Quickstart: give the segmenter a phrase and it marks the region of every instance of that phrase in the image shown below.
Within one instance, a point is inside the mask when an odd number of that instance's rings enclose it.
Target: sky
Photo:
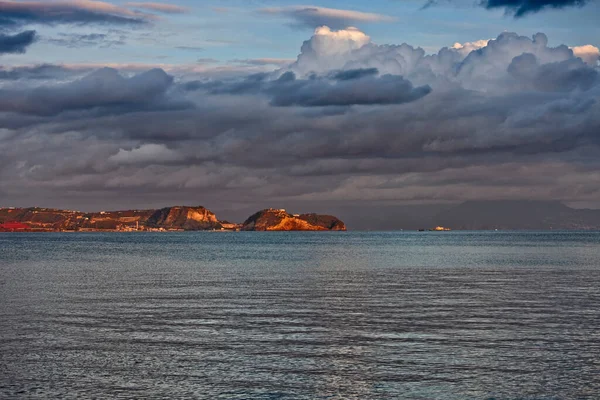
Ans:
[[[575,207],[600,208],[600,1],[590,0],[428,0],[314,1],[306,3],[283,0],[179,0],[168,2],[61,0],[34,1],[0,0],[0,206],[42,206],[84,210],[150,208],[180,204],[205,206],[226,218],[239,219],[247,212],[269,207],[286,207],[295,212],[355,212],[411,205],[459,203],[468,200],[559,200]]]

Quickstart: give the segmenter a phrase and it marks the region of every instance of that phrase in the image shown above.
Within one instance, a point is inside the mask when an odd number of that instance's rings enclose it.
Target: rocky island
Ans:
[[[254,214],[242,224],[233,223],[219,220],[214,213],[202,206],[175,206],[158,209],[144,210],[104,211],[88,213],[78,211],[36,207],[32,208],[0,208],[0,231],[153,231],[197,231],[201,230],[292,231],[300,230],[306,231],[346,230],[344,223],[337,218],[329,215],[307,214],[288,214],[285,210],[267,209]]]
[[[289,214],[285,209],[265,209],[254,214],[247,219],[243,224],[241,229],[247,231],[322,231],[331,230],[342,231],[346,230],[345,224],[337,218],[329,215],[307,214]]]

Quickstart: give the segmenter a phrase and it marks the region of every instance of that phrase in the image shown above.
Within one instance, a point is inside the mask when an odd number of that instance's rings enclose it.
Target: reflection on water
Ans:
[[[562,399],[598,398],[600,388],[600,233],[350,233],[248,233],[98,234],[0,234],[0,398],[134,397],[299,399],[330,398],[362,399],[369,398],[461,399],[509,398]]]

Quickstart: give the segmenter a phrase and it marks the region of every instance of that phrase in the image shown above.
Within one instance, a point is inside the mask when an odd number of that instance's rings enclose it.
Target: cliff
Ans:
[[[284,210],[270,209],[265,209],[254,214],[245,221],[242,226],[242,230],[249,231],[324,231],[331,230],[346,231],[345,224],[336,217],[327,215],[309,214],[293,215],[288,213]]]
[[[179,206],[153,210],[101,211],[103,212],[86,213],[77,211],[42,208],[0,208],[0,225],[7,223],[19,223],[27,225],[27,230],[57,231],[72,230],[206,230],[221,229],[221,225],[214,213],[203,207],[196,207]]]
[[[222,226],[213,212],[201,206],[195,207],[178,206],[165,208],[156,211],[150,216],[146,222],[147,226],[158,228],[192,230],[206,230],[221,229]]]

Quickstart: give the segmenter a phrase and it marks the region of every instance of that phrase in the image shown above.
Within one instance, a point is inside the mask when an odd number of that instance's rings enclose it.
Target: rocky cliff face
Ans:
[[[12,222],[26,223],[30,230],[43,230],[47,231],[66,230],[130,230],[143,229],[188,230],[204,230],[221,229],[221,225],[214,213],[203,207],[176,206],[155,210],[135,210],[86,213],[75,211],[41,208],[10,208],[0,209],[0,224]]]
[[[344,223],[336,217],[325,215],[311,214],[293,215],[288,213],[284,210],[268,209],[257,212],[250,217],[242,224],[242,230],[251,231],[315,231],[338,230],[342,231],[346,230]]]
[[[194,207],[178,206],[165,208],[155,211],[146,222],[147,226],[159,228],[172,229],[195,230],[204,230],[219,229],[222,227],[214,213],[203,207]]]
[[[302,220],[303,220],[312,225],[322,227],[328,230],[341,231],[345,231],[346,227],[344,223],[335,216],[327,215],[322,215],[311,213],[307,214],[302,214],[297,217]]]

